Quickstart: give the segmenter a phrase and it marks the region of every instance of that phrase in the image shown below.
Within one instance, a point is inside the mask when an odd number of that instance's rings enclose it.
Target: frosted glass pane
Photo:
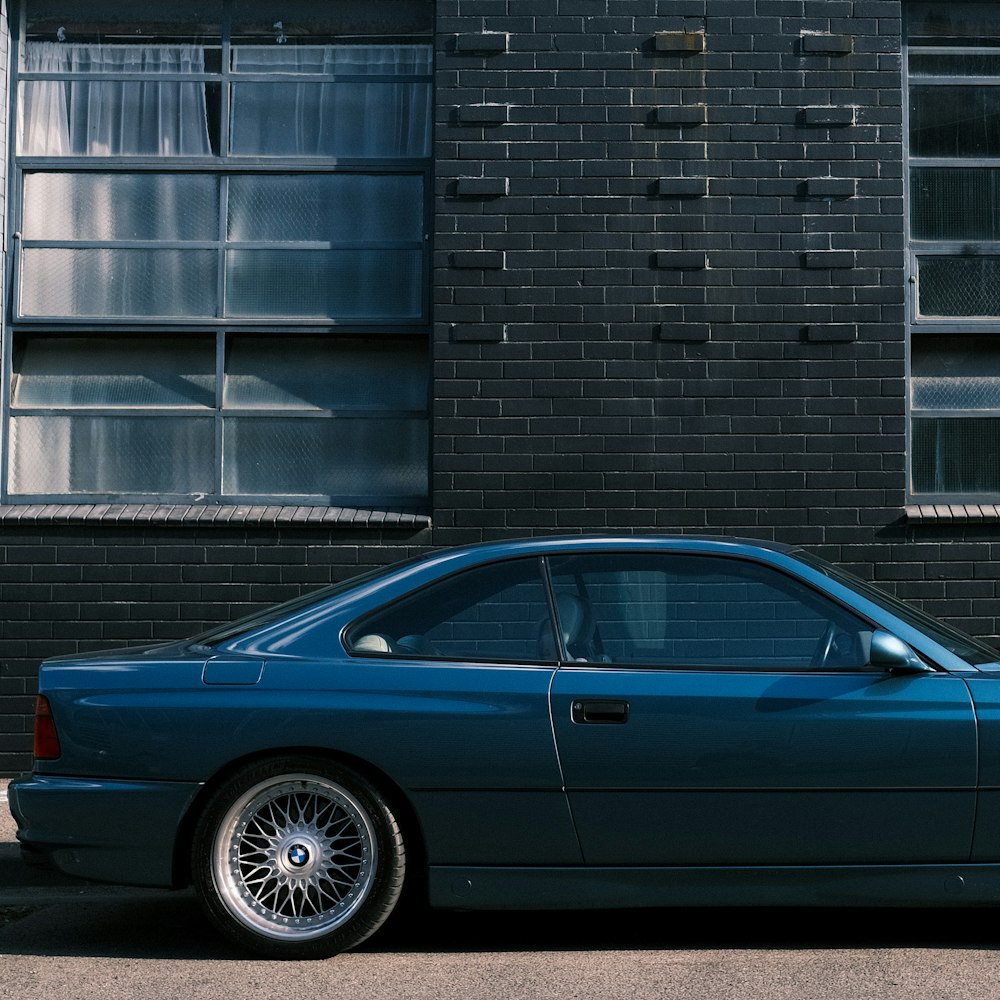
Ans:
[[[37,73],[119,74],[125,73],[164,74],[199,74],[205,71],[205,50],[199,45],[132,44],[125,43],[75,44],[69,42],[30,40],[24,46],[24,70]]]
[[[911,379],[912,400],[914,408],[925,409],[954,409],[959,410],[982,409],[1000,409],[1000,377],[951,377],[945,376],[936,378],[916,377]]]
[[[229,185],[228,237],[231,241],[322,242],[383,242],[420,241],[424,235],[423,177],[411,175],[373,175],[351,174],[323,175],[301,174],[297,175],[248,175],[231,177]]]
[[[41,80],[22,81],[19,90],[18,154],[34,156],[211,156],[212,152],[207,113],[206,84],[190,82],[90,80],[79,79],[55,81]]]
[[[232,153],[281,156],[399,157],[421,158],[431,155],[432,96],[430,83],[354,82],[319,83],[247,82],[233,84]]]
[[[21,260],[20,316],[106,317],[149,316],[178,317],[210,317],[216,315],[216,255],[213,251],[166,249],[77,249],[24,248]]]
[[[401,499],[427,496],[428,434],[426,419],[268,418],[240,417],[224,420],[224,488],[227,493],[243,495],[301,495],[322,496],[334,502],[360,498]]]
[[[1000,14],[994,2],[966,2],[933,0],[907,3],[907,25],[909,39],[913,42],[920,39],[929,44],[945,45],[952,41],[967,44],[983,43],[993,45],[1000,34]]]
[[[418,250],[388,250],[335,250],[329,251],[235,250],[226,252],[227,279],[226,316],[275,316],[398,321],[420,319],[423,309],[422,252]]]
[[[911,229],[913,239],[930,240],[1000,240],[1000,170],[993,168],[918,168],[911,171]]]
[[[911,49],[908,62],[910,76],[987,76],[1000,76],[1000,52],[941,53],[937,52],[924,52],[918,49]]]
[[[910,151],[912,155],[947,157],[980,156],[1000,156],[1000,87],[966,86],[912,86],[910,90]]]
[[[969,256],[964,257],[928,257],[919,259],[919,312],[924,316],[1000,316],[1000,256]]]
[[[211,493],[213,489],[214,421],[210,418],[87,416],[21,416],[11,419],[10,458],[10,491],[17,494],[132,494]]]
[[[426,411],[428,404],[429,357],[426,342],[391,338],[371,341],[291,337],[275,338],[237,337],[232,340],[227,360],[224,397],[224,407],[320,410],[349,409],[416,410]]]
[[[164,338],[147,336],[126,341],[95,337],[38,337],[27,340],[16,353],[13,407],[205,406],[213,408],[215,397],[215,346],[213,338],[185,337]]]
[[[117,173],[39,173],[25,173],[22,233],[24,239],[42,241],[59,240],[102,241],[115,240],[216,240],[218,235],[218,180],[213,176],[194,174]]]
[[[913,490],[917,493],[950,493],[966,495],[981,493],[995,494],[1000,492],[1000,419],[970,417],[942,419],[925,418],[912,420],[913,450],[912,470]]]
[[[992,337],[948,336],[914,337],[911,355],[911,398],[914,409],[945,410],[1000,409],[1000,345]]]
[[[432,69],[432,49],[430,45],[412,44],[387,45],[301,45],[276,47],[273,43],[267,46],[247,45],[234,45],[232,49],[233,72],[254,73],[376,75],[428,75]]]

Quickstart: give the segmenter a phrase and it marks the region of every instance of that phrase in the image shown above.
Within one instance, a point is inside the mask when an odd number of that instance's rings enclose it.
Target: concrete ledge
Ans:
[[[25,523],[38,522],[61,523],[165,523],[232,524],[251,523],[293,525],[331,524],[373,527],[429,527],[431,522],[429,515],[405,510],[396,511],[337,507],[258,505],[129,504],[39,504],[11,505],[0,505],[0,523]]]

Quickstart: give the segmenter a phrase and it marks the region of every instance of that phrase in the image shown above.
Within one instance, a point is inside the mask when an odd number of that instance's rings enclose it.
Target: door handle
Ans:
[[[629,715],[629,704],[625,701],[573,701],[571,715],[573,723],[605,725],[626,723]]]

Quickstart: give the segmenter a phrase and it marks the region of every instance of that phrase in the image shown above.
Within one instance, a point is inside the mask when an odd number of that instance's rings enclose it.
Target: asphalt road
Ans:
[[[192,894],[94,886],[24,868],[18,855],[3,787],[0,781],[0,998],[43,1000],[199,1000],[203,998],[371,1000],[512,1000],[526,998],[754,1000],[846,1000],[995,998],[1000,945],[1000,923],[995,910],[668,910],[546,914],[422,912],[387,928],[357,951],[320,963],[279,963],[249,959],[219,940],[205,922]]]

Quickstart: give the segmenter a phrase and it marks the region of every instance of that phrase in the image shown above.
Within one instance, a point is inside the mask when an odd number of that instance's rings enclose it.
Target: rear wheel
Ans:
[[[389,804],[373,786],[354,771],[321,758],[290,757],[258,762],[237,772],[217,790],[208,803],[197,826],[193,846],[193,873],[196,890],[212,922],[231,940],[259,954],[280,958],[321,958],[352,948],[368,937],[387,919],[401,894],[406,855],[400,830]]]

